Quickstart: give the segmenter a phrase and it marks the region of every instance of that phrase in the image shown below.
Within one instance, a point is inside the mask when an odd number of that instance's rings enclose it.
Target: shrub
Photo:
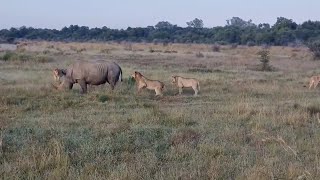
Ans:
[[[236,43],[232,43],[230,48],[232,49],[236,49],[238,46],[238,44]]]
[[[256,45],[255,42],[251,41],[249,41],[248,43],[247,41],[247,46],[251,47]]]
[[[200,52],[198,52],[197,54],[196,52],[196,57],[201,58],[205,57],[204,56],[204,54]]]
[[[212,46],[211,49],[213,52],[220,52],[220,46],[216,44]]]
[[[35,56],[34,58],[31,58],[35,61],[33,62],[43,63],[52,62],[53,60],[53,59],[47,56],[43,55],[39,55]]]
[[[15,54],[15,53],[8,51],[2,56],[4,57],[0,58],[5,61],[7,61],[11,59]]]
[[[105,103],[103,102],[105,102],[109,99],[108,96],[104,95],[99,96],[99,100],[98,98],[99,102]]]
[[[43,55],[36,55],[34,56],[22,53],[9,52],[9,51],[5,53],[1,59],[5,61],[16,62],[29,62],[42,63],[51,62],[53,59],[47,56]]]
[[[129,51],[133,51],[133,47],[131,43],[126,42],[124,45],[124,50]]]
[[[45,50],[41,53],[45,54],[49,54],[51,52],[49,50]]]
[[[151,47],[149,47],[149,52],[152,53],[156,51]]]
[[[210,69],[204,68],[192,68],[187,70],[190,72],[194,72],[205,73],[210,73],[214,72]]]
[[[2,58],[5,61],[19,61],[24,62],[29,60],[30,58],[30,56],[25,54],[20,54],[13,52],[9,52],[9,51],[5,53]]]
[[[87,50],[85,49],[87,48],[79,48],[81,49],[77,49],[76,53],[77,51],[77,53],[81,53]]]
[[[269,53],[269,51],[265,49],[260,51],[259,50],[258,55],[260,55],[259,60],[261,63],[261,70],[264,71],[271,71],[272,69],[270,65],[269,64],[270,60]]]
[[[307,44],[308,47],[310,51],[313,55],[313,59],[316,60],[320,60],[320,40],[316,40],[316,41],[311,42]]]
[[[99,51],[101,52],[99,53],[110,54],[111,50],[109,49],[103,49]]]
[[[310,115],[315,115],[320,114],[320,109],[318,105],[310,105],[306,108],[307,112],[309,112]]]

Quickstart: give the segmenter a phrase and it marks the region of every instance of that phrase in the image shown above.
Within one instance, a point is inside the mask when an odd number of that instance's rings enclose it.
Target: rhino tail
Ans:
[[[118,81],[120,80],[121,83],[123,80],[122,76],[123,78],[122,73],[122,69],[120,67],[120,73]]]

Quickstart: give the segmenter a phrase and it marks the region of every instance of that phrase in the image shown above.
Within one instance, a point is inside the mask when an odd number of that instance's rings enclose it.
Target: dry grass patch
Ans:
[[[212,45],[196,44],[103,43],[102,43],[27,42],[23,51],[12,51],[8,61],[0,60],[0,174],[7,179],[61,178],[70,179],[221,179],[315,179],[320,176],[317,167],[320,133],[318,98],[318,90],[310,91],[302,86],[307,83],[309,76],[317,73],[320,64],[309,60],[311,56],[305,48],[270,47],[270,60],[277,71],[266,72],[254,71],[246,68],[257,64],[260,47],[239,46],[235,47],[219,45],[219,52],[213,52]],[[75,85],[73,90],[61,93],[50,88],[51,70],[56,67],[65,67],[77,60],[99,60],[119,62],[123,70],[124,81],[118,84],[113,92],[107,85],[91,88],[86,96],[78,93],[79,86]],[[163,81],[167,87],[163,98],[155,98],[153,92],[146,91],[137,96],[135,83],[128,77],[135,71],[140,71],[148,77]],[[199,97],[192,97],[192,90],[181,96],[176,96],[178,89],[169,83],[172,74],[200,79],[201,88]],[[28,56],[26,63],[12,60]],[[205,58],[195,57],[200,51]],[[7,53],[1,51],[0,58]],[[81,49],[86,49],[80,53],[76,51]],[[34,60],[39,55],[41,60]]]

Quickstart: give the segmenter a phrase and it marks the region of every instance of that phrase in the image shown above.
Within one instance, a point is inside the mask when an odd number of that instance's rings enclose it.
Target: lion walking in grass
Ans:
[[[171,83],[176,85],[179,89],[179,94],[182,94],[183,88],[187,87],[191,87],[194,91],[194,96],[197,96],[200,90],[200,84],[198,80],[194,78],[186,78],[179,76],[173,75],[171,78]]]
[[[313,86],[314,90],[317,86],[320,80],[320,75],[316,76],[312,76],[310,79],[309,84],[309,88],[310,90]]]

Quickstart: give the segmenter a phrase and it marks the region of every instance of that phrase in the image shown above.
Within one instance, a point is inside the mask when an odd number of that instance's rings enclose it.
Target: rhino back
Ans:
[[[107,66],[105,63],[97,62],[78,62],[74,64],[70,70],[70,77],[76,81],[80,80],[84,80],[89,84],[97,85],[102,84],[103,84],[106,82],[107,74]]]

